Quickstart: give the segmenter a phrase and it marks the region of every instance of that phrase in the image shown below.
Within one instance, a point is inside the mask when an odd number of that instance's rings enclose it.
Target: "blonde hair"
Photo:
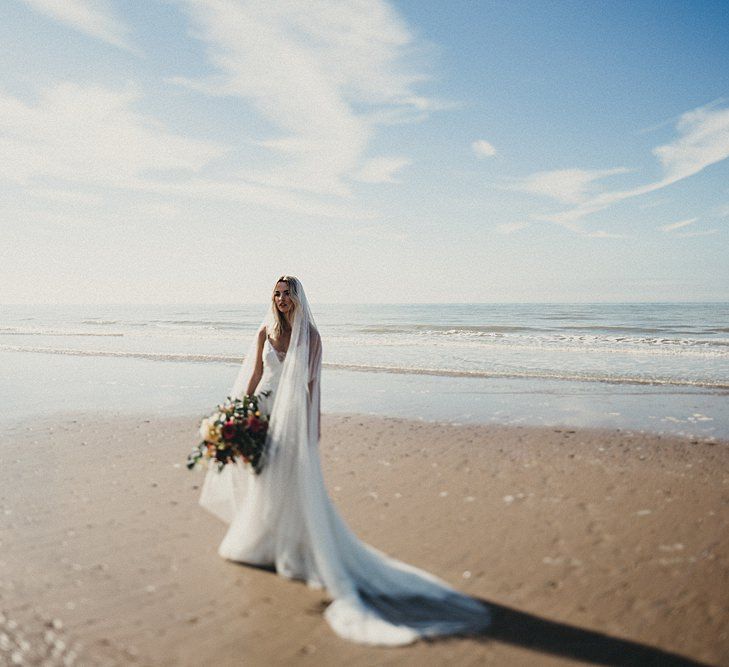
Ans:
[[[289,286],[290,297],[294,307],[293,312],[302,306],[299,296],[301,285],[300,281],[295,276],[283,275],[277,279],[273,289],[271,298],[272,324],[274,338],[279,338],[288,326],[284,315],[280,312],[276,306],[275,299],[276,286],[280,281],[285,283]]]

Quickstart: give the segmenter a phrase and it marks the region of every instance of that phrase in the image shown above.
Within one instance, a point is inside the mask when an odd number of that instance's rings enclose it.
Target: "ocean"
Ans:
[[[729,303],[530,304],[485,304],[315,305],[314,314],[324,344],[323,411],[350,412],[461,422],[617,427],[722,439],[729,438]],[[185,414],[205,411],[225,396],[250,339],[265,314],[265,305],[190,305],[0,305],[0,396],[3,419],[23,419],[32,413],[90,409]]]

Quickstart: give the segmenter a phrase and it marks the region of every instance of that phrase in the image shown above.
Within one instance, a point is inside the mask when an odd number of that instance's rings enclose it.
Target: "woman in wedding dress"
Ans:
[[[240,462],[226,465],[221,473],[212,468],[206,473],[199,504],[230,525],[217,553],[228,560],[263,566],[273,566],[281,576],[304,581],[311,587],[325,588],[333,600],[323,614],[337,635],[353,641],[376,645],[404,645],[423,637],[480,632],[490,624],[489,609],[482,603],[459,592],[431,574],[390,557],[358,539],[342,519],[326,492],[319,459],[320,382],[322,346],[301,282],[291,276],[282,276],[275,284],[270,313],[254,337],[230,396],[259,395],[261,409],[271,415],[263,471],[257,476]]]

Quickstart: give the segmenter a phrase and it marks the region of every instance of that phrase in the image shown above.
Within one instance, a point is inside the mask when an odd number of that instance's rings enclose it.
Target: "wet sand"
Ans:
[[[337,638],[320,615],[327,595],[269,572],[223,560],[215,553],[227,527],[197,505],[203,472],[186,470],[184,459],[195,441],[198,417],[162,419],[85,412],[3,428],[0,480],[0,664],[153,665],[396,665],[729,664],[729,445],[624,431],[439,424],[352,415],[325,416],[322,431],[322,460],[329,493],[356,534],[382,551],[427,570],[492,605],[495,623],[484,636],[418,643],[398,649],[362,647]]]

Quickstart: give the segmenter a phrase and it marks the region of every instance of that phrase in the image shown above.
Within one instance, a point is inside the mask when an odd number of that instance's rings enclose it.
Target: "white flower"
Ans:
[[[209,442],[217,442],[220,437],[219,429],[216,425],[213,417],[202,419],[199,432],[202,439]]]

